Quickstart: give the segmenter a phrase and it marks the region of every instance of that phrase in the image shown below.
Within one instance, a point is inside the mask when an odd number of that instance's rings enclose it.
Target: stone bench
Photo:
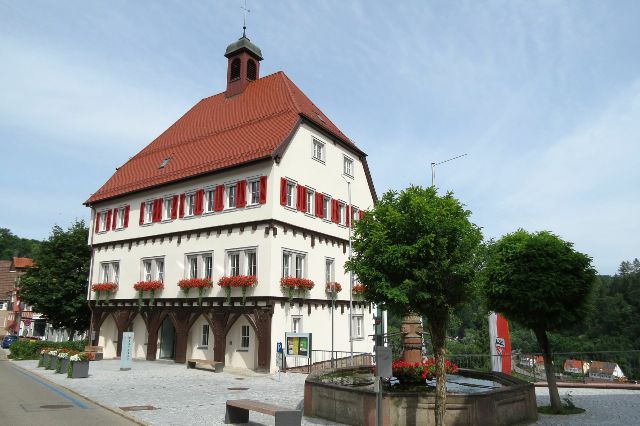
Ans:
[[[275,417],[275,426],[301,426],[302,414],[301,410],[296,410],[270,404],[259,401],[244,399],[240,400],[227,400],[226,405],[225,424],[238,423],[249,423],[249,411],[254,411],[273,416]]]
[[[103,359],[103,347],[101,346],[85,346],[84,351],[85,352],[93,353],[94,355],[94,360],[98,361]]]
[[[187,364],[187,368],[195,368],[196,364],[204,364],[211,365],[214,369],[216,373],[220,373],[223,371],[224,367],[224,363],[222,362],[210,360],[202,359],[188,359]]]

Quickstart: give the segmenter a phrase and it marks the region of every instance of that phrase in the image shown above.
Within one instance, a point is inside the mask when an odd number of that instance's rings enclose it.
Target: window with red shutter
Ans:
[[[215,194],[215,204],[214,208],[216,212],[221,212],[224,208],[224,185],[219,185],[216,187]]]
[[[301,212],[306,212],[307,210],[307,205],[306,196],[307,190],[306,186],[298,185],[298,198],[297,202],[298,208]]]
[[[178,195],[174,195],[172,200],[171,211],[171,219],[175,220],[178,216],[179,197]]]
[[[145,202],[142,202],[140,206],[139,223],[141,225],[145,224],[144,223],[144,218]]]
[[[287,206],[287,183],[288,183],[286,178],[281,178],[280,200],[281,205],[285,206],[286,204]]]
[[[94,233],[98,233],[100,229],[100,218],[101,214],[100,212],[96,212],[95,223]]]
[[[332,222],[337,223],[338,223],[338,213],[339,205],[338,201],[334,199],[333,201],[332,199],[332,214],[331,218]]]
[[[129,220],[130,206],[128,205],[127,204],[124,208],[124,225],[123,223],[124,228],[127,228],[129,224]]]
[[[351,207],[347,205],[345,208],[345,225],[348,227],[350,227],[351,221]]]
[[[204,191],[205,190],[201,189],[197,191],[196,192],[196,196],[194,214],[196,215],[200,215],[203,213],[204,209]]]
[[[242,208],[246,206],[246,198],[247,192],[246,188],[247,186],[247,182],[246,180],[242,180],[237,183],[236,194],[237,199],[236,200],[236,207],[238,208]]]
[[[319,193],[315,193],[315,213],[316,217],[318,217],[322,218],[323,216],[324,198],[323,194]]]
[[[112,220],[112,224],[111,228],[115,230],[117,227],[117,219],[118,209],[113,209]]]
[[[260,191],[259,199],[259,203],[262,204],[266,204],[267,198],[267,176],[261,176],[260,179],[260,187],[259,191]]]
[[[180,194],[179,205],[179,218],[183,218],[185,213],[185,199],[186,195],[183,193],[184,194]]]
[[[108,231],[111,229],[112,211],[113,210],[108,210],[106,214],[107,214],[106,223],[106,231]]]

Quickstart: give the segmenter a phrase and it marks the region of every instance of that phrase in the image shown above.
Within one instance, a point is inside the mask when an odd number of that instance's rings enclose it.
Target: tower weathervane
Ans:
[[[246,21],[247,13],[251,12],[250,11],[247,7],[246,0],[244,0],[244,5],[239,7],[243,10],[243,37],[246,37]]]

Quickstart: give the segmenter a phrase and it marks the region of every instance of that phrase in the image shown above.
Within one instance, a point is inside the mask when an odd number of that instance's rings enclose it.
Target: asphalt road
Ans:
[[[79,425],[90,425],[94,426],[105,425],[132,425],[136,423],[97,405],[48,381],[38,377],[6,360],[0,355],[0,425],[7,426],[23,426],[62,425],[66,426]]]

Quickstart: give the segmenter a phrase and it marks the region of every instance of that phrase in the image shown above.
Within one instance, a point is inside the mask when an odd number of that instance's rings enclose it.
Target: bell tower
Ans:
[[[242,93],[249,84],[259,78],[259,62],[263,59],[260,49],[247,38],[243,31],[243,36],[236,41],[232,43],[226,48],[225,57],[228,58],[227,81],[227,88],[225,92],[226,97],[231,97]]]

